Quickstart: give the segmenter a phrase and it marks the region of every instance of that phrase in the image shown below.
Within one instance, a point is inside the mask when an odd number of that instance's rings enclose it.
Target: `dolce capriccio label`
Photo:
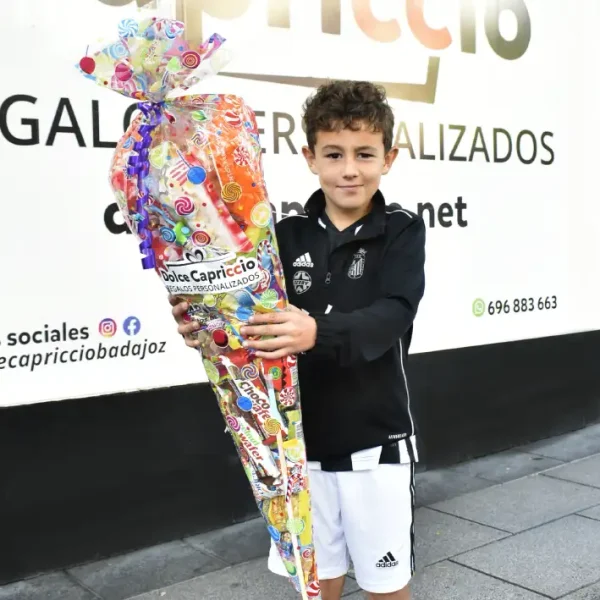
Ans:
[[[205,258],[200,254],[195,255],[187,254],[183,260],[165,263],[165,268],[160,269],[160,274],[166,287],[171,294],[191,293],[195,294],[218,293],[224,293],[241,289],[257,284],[261,277],[257,262],[254,258],[236,257],[232,252],[212,258]]]

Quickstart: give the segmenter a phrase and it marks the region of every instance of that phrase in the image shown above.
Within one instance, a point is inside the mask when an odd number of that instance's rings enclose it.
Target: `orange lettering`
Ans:
[[[426,47],[432,50],[441,50],[449,47],[452,42],[451,34],[447,28],[437,29],[430,28],[425,21],[424,14],[424,0],[408,0],[406,5],[408,22],[412,32],[418,41]]]
[[[352,0],[352,5],[356,21],[361,30],[369,37],[374,40],[382,42],[392,42],[398,40],[401,34],[400,26],[397,20],[381,21],[376,18],[373,13],[370,4],[370,0]]]

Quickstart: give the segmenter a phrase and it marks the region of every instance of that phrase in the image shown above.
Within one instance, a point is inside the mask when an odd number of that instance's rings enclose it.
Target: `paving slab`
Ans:
[[[600,452],[600,425],[594,425],[578,431],[540,441],[517,448],[519,451],[536,454],[550,458],[561,460],[567,462],[590,456]]]
[[[434,563],[505,537],[509,534],[498,530],[461,519],[457,517],[426,508],[421,508],[416,511],[415,518],[416,560],[418,570]]]
[[[416,504],[418,507],[427,506],[445,500],[453,498],[465,493],[486,488],[492,486],[493,482],[461,473],[457,472],[452,468],[427,471],[415,476]]]
[[[74,582],[65,574],[65,573],[57,572],[3,586],[0,586],[0,600],[99,600],[97,596],[86,590]]]
[[[542,596],[535,593],[498,580],[449,561],[445,561],[427,568],[424,572],[415,577],[413,584],[413,600],[548,600]]]
[[[597,506],[581,512],[577,514],[579,514],[592,519],[600,520],[600,506]]]
[[[499,541],[482,548],[454,557],[453,561],[554,598],[558,598],[600,580],[600,523],[580,516],[572,515],[559,520]]]
[[[550,468],[564,464],[563,461],[534,454],[512,450],[510,450],[471,461],[454,467],[454,471],[473,477],[477,477],[497,482],[505,482],[543,471]]]
[[[221,558],[230,565],[237,564],[258,558],[268,556],[270,545],[270,537],[263,519],[260,518],[219,530],[183,539],[195,548]]]
[[[600,599],[600,582],[584,588],[566,596],[560,600],[596,600]]]
[[[433,505],[431,508],[509,532],[516,533],[589,508],[600,503],[600,490],[561,480],[540,475],[536,475],[471,493],[460,497]]]
[[[263,600],[268,599],[287,600],[299,600],[298,595],[287,578],[277,576],[268,571],[265,560],[261,558],[231,567],[162,589],[137,596],[133,600]],[[355,581],[347,577],[344,595],[351,594],[359,589]]]
[[[594,487],[600,488],[600,454],[559,467],[554,468],[544,473],[545,476],[557,478]]]
[[[147,548],[143,550],[69,569],[69,573],[88,588],[92,590],[104,600],[123,600],[131,596],[186,580],[228,566],[222,560],[205,554],[180,541]]]

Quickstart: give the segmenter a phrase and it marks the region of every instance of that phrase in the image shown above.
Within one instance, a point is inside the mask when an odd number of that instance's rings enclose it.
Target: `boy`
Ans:
[[[413,322],[424,291],[425,227],[422,219],[396,205],[387,205],[379,189],[381,177],[389,172],[399,151],[392,147],[394,119],[383,90],[367,82],[338,81],[322,86],[303,108],[308,142],[302,151],[311,171],[319,177],[320,190],[314,193],[305,206],[306,215],[286,218],[277,224],[276,231],[291,304],[290,311],[255,316],[242,331],[243,336],[274,336],[273,340],[245,342],[259,356],[272,358],[298,354],[304,428],[309,463],[316,553],[323,600],[340,600],[351,555],[358,584],[374,600],[406,600],[410,597],[408,585],[414,571],[414,464],[418,459],[405,366],[412,335]],[[190,335],[196,326],[182,321],[187,305],[172,297],[173,313],[189,346],[196,346]],[[268,562],[271,570],[285,575],[277,555],[272,552]]]

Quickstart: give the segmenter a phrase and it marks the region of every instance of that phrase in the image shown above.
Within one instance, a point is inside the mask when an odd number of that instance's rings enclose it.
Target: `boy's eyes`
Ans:
[[[334,153],[330,153],[326,154],[326,157],[335,160],[341,158],[342,154],[337,152],[332,152]],[[360,153],[359,152],[358,157],[364,159],[373,158],[374,156],[373,154],[369,153]]]

